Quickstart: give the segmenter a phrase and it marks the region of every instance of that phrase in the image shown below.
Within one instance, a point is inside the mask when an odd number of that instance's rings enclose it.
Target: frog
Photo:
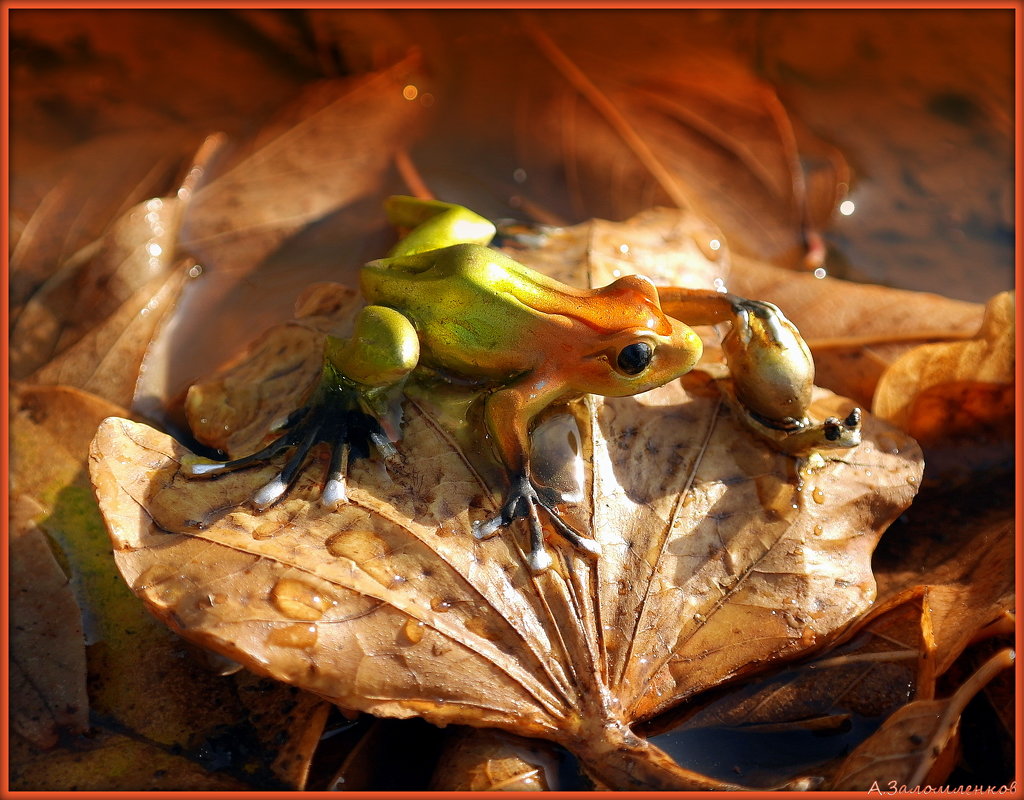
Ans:
[[[367,456],[372,448],[386,459],[395,458],[401,435],[400,413],[395,414],[406,380],[418,370],[480,388],[484,432],[506,476],[506,490],[495,515],[472,523],[472,535],[485,540],[522,517],[528,522],[529,546],[523,557],[533,573],[542,573],[554,563],[546,547],[544,521],[583,557],[599,558],[600,544],[568,523],[557,510],[564,497],[536,480],[531,467],[530,434],[535,420],[546,408],[590,394],[626,398],[666,385],[693,370],[702,356],[703,342],[692,326],[731,323],[723,345],[735,387],[732,403],[751,430],[785,452],[797,454],[820,448],[851,447],[859,443],[860,413],[856,408],[844,419],[831,417],[816,426],[806,417],[813,383],[813,359],[798,330],[775,305],[714,290],[658,286],[642,275],[625,275],[598,289],[577,289],[533,270],[491,245],[498,231],[493,222],[463,206],[438,200],[394,195],[385,202],[386,216],[404,235],[385,257],[366,263],[360,271],[360,290],[367,304],[358,313],[349,337],[327,336],[321,379],[311,402],[286,424],[286,432],[256,453],[229,461],[196,460],[182,467],[189,477],[207,477],[271,460],[284,450],[294,450],[281,471],[250,498],[257,511],[267,510],[287,492],[314,445],[325,441],[332,453],[319,501],[329,509],[347,502],[346,465],[349,457]]]

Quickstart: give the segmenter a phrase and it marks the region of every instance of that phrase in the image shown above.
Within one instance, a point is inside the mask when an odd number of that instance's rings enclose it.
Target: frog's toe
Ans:
[[[195,458],[183,459],[181,463],[181,472],[188,477],[213,477],[223,473],[266,462],[293,444],[291,436],[286,434],[255,453],[233,460],[218,462],[203,458]]]
[[[531,550],[526,557],[527,564],[533,573],[540,573],[545,571],[551,567],[553,560],[550,554],[543,548],[537,551]]]
[[[305,462],[310,451],[319,438],[320,428],[319,422],[315,422],[299,432],[301,437],[294,452],[278,475],[259,490],[250,498],[250,502],[258,511],[263,511],[278,502],[294,481]],[[289,443],[293,443],[295,434],[289,438]]]
[[[326,481],[320,497],[321,506],[329,510],[335,510],[349,501],[347,490],[347,471],[349,452],[350,448],[348,442],[342,441],[333,448]]]
[[[853,447],[860,443],[862,414],[860,407],[856,407],[842,420],[836,417],[829,417],[822,423],[822,436],[835,447]]]
[[[329,478],[322,491],[320,501],[322,506],[330,510],[335,510],[349,502],[349,498],[347,492],[347,485],[345,480],[336,478]]]
[[[482,540],[489,538],[496,534],[506,523],[503,515],[500,514],[492,518],[486,520],[474,521],[471,527],[472,532],[475,538]]]
[[[288,485],[279,474],[250,497],[250,501],[255,508],[260,511],[264,511],[278,501],[288,489]]]
[[[474,522],[471,529],[475,538],[483,540],[492,536],[516,518],[525,517],[529,525],[530,537],[530,548],[525,557],[528,567],[535,573],[544,571],[552,565],[552,558],[545,548],[543,527],[537,509],[543,508],[556,531],[579,551],[591,556],[598,556],[601,552],[599,544],[594,540],[582,536],[560,517],[554,507],[558,493],[544,487],[537,487],[524,474],[512,480],[512,485],[500,512],[491,518]]]

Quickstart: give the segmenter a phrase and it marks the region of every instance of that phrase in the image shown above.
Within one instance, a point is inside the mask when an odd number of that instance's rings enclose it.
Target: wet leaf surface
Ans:
[[[195,482],[178,473],[187,450],[155,430],[123,420],[105,421],[93,445],[93,475],[124,576],[152,610],[178,631],[259,671],[314,691],[342,706],[386,716],[421,716],[431,722],[491,726],[560,742],[581,757],[598,779],[614,786],[689,785],[646,747],[608,739],[607,730],[650,717],[680,700],[821,643],[870,604],[874,591],[868,560],[879,533],[912,498],[921,470],[913,442],[893,429],[869,422],[860,448],[812,467],[777,453],[738,426],[714,381],[696,372],[683,382],[633,399],[587,401],[557,424],[578,428],[584,471],[583,498],[569,513],[593,531],[605,554],[593,565],[556,546],[558,568],[536,577],[527,569],[516,529],[484,542],[474,539],[469,524],[495,510],[494,471],[444,406],[464,409],[474,396],[440,399],[430,386],[409,392],[399,465],[359,460],[350,467],[351,503],[332,513],[315,504],[323,464],[305,471],[284,501],[260,515],[241,504],[276,472],[269,466]],[[217,392],[282,374],[273,333],[254,349],[255,360],[236,367],[201,390],[213,410],[226,408]],[[573,233],[589,245],[575,272],[600,285],[614,265],[601,255],[618,248],[625,226],[610,235],[596,222]],[[244,398],[266,418],[278,415],[282,399],[270,384]],[[847,402],[822,392],[812,414],[844,413]],[[306,388],[286,359],[294,408]],[[350,310],[317,294],[309,307]],[[648,252],[643,244],[629,246],[640,263]],[[297,348],[299,369],[316,368]],[[282,342],[304,328],[282,328]],[[737,636],[742,629],[762,632],[755,638]]]

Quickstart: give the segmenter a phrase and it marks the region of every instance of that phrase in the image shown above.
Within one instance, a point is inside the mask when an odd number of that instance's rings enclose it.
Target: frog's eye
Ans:
[[[653,358],[654,351],[650,344],[643,342],[635,342],[623,348],[617,358],[617,367],[626,375],[637,375],[644,371],[649,365]]]

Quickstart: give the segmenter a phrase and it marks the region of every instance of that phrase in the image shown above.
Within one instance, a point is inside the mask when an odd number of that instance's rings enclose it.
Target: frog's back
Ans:
[[[396,309],[406,316],[417,330],[427,361],[465,372],[492,372],[496,374],[530,367],[531,349],[526,339],[537,335],[547,326],[564,324],[522,302],[519,298],[533,290],[528,270],[503,254],[478,244],[459,244],[433,251],[370,262],[361,270],[361,287],[367,302]]]

